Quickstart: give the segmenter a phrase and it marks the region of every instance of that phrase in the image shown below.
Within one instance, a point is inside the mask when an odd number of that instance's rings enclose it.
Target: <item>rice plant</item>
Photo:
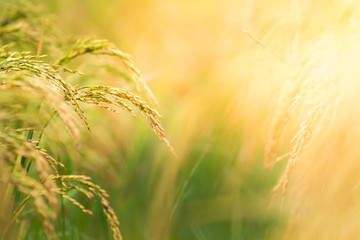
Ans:
[[[63,45],[56,37],[53,25],[46,17],[41,18],[37,9],[26,1],[17,1],[13,2],[0,2],[2,15],[0,30],[0,89],[1,93],[0,110],[1,183],[4,188],[1,201],[1,229],[2,239],[8,239],[15,224],[20,223],[18,236],[24,237],[27,233],[23,226],[25,218],[34,215],[41,219],[42,230],[47,239],[58,239],[59,235],[55,227],[56,220],[61,217],[59,207],[64,201],[77,207],[85,214],[92,214],[91,210],[73,197],[75,191],[89,199],[97,200],[101,203],[104,215],[113,233],[113,239],[122,239],[118,219],[110,205],[107,192],[85,175],[66,174],[67,165],[47,150],[47,146],[61,143],[61,139],[54,142],[44,142],[44,137],[58,134],[53,127],[48,126],[55,122],[55,129],[68,133],[74,145],[81,152],[80,136],[84,128],[91,133],[91,125],[82,107],[86,104],[94,105],[117,114],[124,110],[136,117],[134,108],[141,113],[157,136],[174,155],[175,153],[159,120],[160,114],[140,97],[129,90],[102,85],[71,84],[68,80],[70,75],[81,76],[86,74],[65,66],[82,55],[107,55],[117,59],[126,76],[134,82],[139,92],[144,89],[156,103],[155,98],[144,81],[131,56],[121,51],[113,44],[108,41],[94,38],[84,38],[77,41],[68,49],[62,49]],[[25,209],[33,208],[36,212],[25,213]]]

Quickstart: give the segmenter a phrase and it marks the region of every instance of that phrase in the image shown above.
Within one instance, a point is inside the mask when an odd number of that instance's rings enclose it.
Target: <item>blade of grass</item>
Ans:
[[[210,148],[210,145],[206,147],[195,164],[192,168],[184,183],[177,193],[174,202],[174,204],[167,218],[167,220],[154,236],[152,239],[154,240],[156,239],[160,239],[161,234],[170,222],[175,212],[178,207],[183,196],[189,184],[190,180],[194,175],[200,165],[208,152]]]
[[[28,203],[30,199],[30,197],[26,197],[24,200],[24,202],[20,209],[18,210],[12,218],[8,225],[6,227],[2,235],[2,240],[5,240],[5,237],[9,229],[14,222],[24,209]]]

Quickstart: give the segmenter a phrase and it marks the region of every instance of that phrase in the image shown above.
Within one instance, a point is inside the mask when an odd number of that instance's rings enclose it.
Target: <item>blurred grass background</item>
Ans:
[[[276,236],[286,224],[285,213],[276,208],[269,208],[272,188],[276,183],[282,166],[267,172],[263,167],[263,149],[267,134],[269,106],[277,101],[265,91],[273,92],[278,86],[267,77],[280,67],[284,68],[284,63],[272,53],[264,49],[241,30],[258,31],[256,23],[264,21],[257,12],[266,11],[262,8],[272,4],[253,1],[206,1],[202,0],[190,1],[143,0],[129,1],[83,1],[66,0],[62,1],[41,2],[44,7],[54,15],[54,21],[65,35],[84,36],[95,36],[109,39],[121,49],[133,55],[140,69],[159,102],[158,109],[163,116],[162,120],[170,140],[178,153],[179,159],[173,158],[142,119],[133,120],[126,113],[120,116],[88,108],[87,112],[94,135],[84,135],[82,157],[68,173],[85,173],[109,192],[111,203],[120,220],[123,239],[269,239]],[[94,204],[94,216],[87,216],[74,207],[64,210],[67,222],[61,223],[67,239],[108,239],[111,234],[99,207]],[[117,86],[117,79],[109,76],[107,83]],[[94,80],[105,77],[94,75]]]
[[[118,115],[93,107],[85,107],[93,134],[82,133],[82,150],[78,153],[71,145],[46,146],[68,166],[67,174],[87,174],[109,193],[111,205],[119,218],[124,239],[172,239],[176,240],[231,239],[280,239],[286,228],[288,209],[279,210],[277,198],[273,207],[269,207],[272,199],[272,190],[284,168],[283,163],[270,170],[264,170],[264,148],[271,122],[281,94],[280,90],[292,76],[291,65],[280,57],[290,55],[291,62],[297,56],[295,52],[288,54],[297,38],[297,33],[302,32],[299,43],[307,43],[327,21],[326,14],[335,10],[329,8],[319,13],[320,8],[326,6],[326,1],[320,1],[318,8],[308,0],[300,4],[296,1],[244,0],[174,0],[105,0],[101,1],[83,0],[34,0],[34,5],[51,14],[55,25],[65,38],[76,38],[84,35],[110,39],[122,50],[131,54],[159,102],[159,107],[152,103],[163,116],[162,120],[168,136],[178,155],[176,160],[156,137],[143,119],[134,119],[127,113]],[[111,239],[111,234],[99,204],[89,201],[87,206],[94,212],[93,216],[86,215],[74,206],[66,206],[61,212],[57,225],[57,230],[61,239]],[[102,55],[98,61],[90,56],[91,66],[77,62],[76,69],[88,73],[85,80],[122,87],[116,75],[106,74],[101,63]],[[28,239],[39,239],[41,235],[38,230],[41,223],[34,220],[29,226]],[[63,132],[56,136],[44,136],[48,138],[61,137],[65,143],[69,137]],[[261,40],[260,44],[243,31],[249,32]],[[320,20],[310,28],[305,28],[316,21]]]

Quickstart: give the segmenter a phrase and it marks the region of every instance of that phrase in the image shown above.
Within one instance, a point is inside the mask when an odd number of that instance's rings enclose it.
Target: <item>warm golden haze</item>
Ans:
[[[360,94],[359,69],[360,43],[360,2],[347,0],[321,1],[275,0],[200,0],[170,1],[166,0],[42,1],[11,0],[1,1],[0,16],[0,134],[1,208],[0,225],[8,238],[25,239],[44,239],[51,236],[61,239],[103,239],[120,238],[120,232],[124,239],[214,240],[223,239],[357,239],[360,233],[359,218],[360,184],[357,142],[360,138],[358,101]]]

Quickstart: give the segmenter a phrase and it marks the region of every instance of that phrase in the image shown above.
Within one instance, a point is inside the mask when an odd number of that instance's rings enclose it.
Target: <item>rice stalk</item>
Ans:
[[[80,208],[83,212],[88,214],[92,214],[92,212],[79,203],[74,199],[69,197],[65,194],[67,191],[74,188],[83,193],[90,199],[96,196],[100,198],[100,201],[103,207],[103,210],[109,224],[113,232],[113,236],[115,240],[121,240],[122,238],[119,228],[120,224],[114,212],[109,203],[106,199],[109,196],[104,189],[97,185],[91,182],[89,177],[82,175],[58,175],[56,176],[52,176],[52,179],[59,182],[63,183],[67,186],[65,188],[60,190],[60,195],[66,199],[67,199],[76,206]]]
[[[132,79],[136,84],[137,89],[140,93],[141,87],[144,88],[154,102],[158,104],[157,100],[150,89],[146,83],[143,79],[143,77],[141,73],[136,66],[134,60],[132,56],[119,50],[116,46],[105,39],[101,39],[101,40],[93,38],[84,38],[78,40],[71,50],[67,52],[55,62],[58,65],[62,65],[68,62],[77,57],[88,53],[93,54],[106,55],[118,57],[122,61],[129,71]]]
[[[115,112],[117,111],[102,104],[109,104],[114,105],[120,107],[134,115],[134,112],[131,107],[126,104],[123,100],[127,100],[133,105],[140,110],[142,114],[158,137],[167,147],[172,154],[176,156],[175,152],[168,139],[159,119],[160,115],[156,110],[150,107],[147,103],[142,100],[137,96],[127,91],[122,89],[109,87],[105,86],[96,86],[92,87],[84,87],[78,88],[76,98],[77,100],[91,104],[95,104],[110,111]]]
[[[328,77],[323,77],[323,72],[327,69],[323,66],[329,63],[327,59],[320,59],[313,57],[316,51],[318,56],[330,55],[333,53],[328,51],[323,45],[325,43],[321,42],[312,46],[304,56],[297,64],[294,73],[295,79],[283,88],[283,95],[280,99],[278,109],[275,115],[270,133],[265,146],[265,168],[270,169],[277,163],[287,158],[287,165],[277,184],[273,189],[273,193],[281,192],[282,198],[282,206],[287,189],[290,177],[296,163],[300,158],[300,156],[304,150],[313,139],[313,132],[321,127],[319,123],[323,118],[324,111],[336,100],[332,98],[330,87],[334,84],[334,80],[330,74]],[[280,156],[276,157],[280,138],[284,131],[288,129],[288,123],[295,120],[296,130],[290,143],[290,151]],[[336,75],[336,71],[332,74]]]
[[[24,137],[11,131],[8,131],[7,134],[0,132],[0,137],[1,147],[5,148],[6,156],[5,158],[10,166],[14,166],[11,174],[9,174],[9,181],[14,185],[16,189],[32,198],[37,211],[42,218],[42,223],[44,227],[44,231],[49,239],[53,239],[55,235],[54,229],[51,223],[51,220],[55,220],[56,216],[55,212],[57,211],[58,203],[56,196],[56,190],[57,188],[54,182],[50,180],[51,170],[46,159],[45,159],[44,154],[39,151],[34,145],[26,141]],[[15,155],[26,156],[29,160],[34,162],[40,181],[28,176],[26,171],[20,164],[13,161]]]

